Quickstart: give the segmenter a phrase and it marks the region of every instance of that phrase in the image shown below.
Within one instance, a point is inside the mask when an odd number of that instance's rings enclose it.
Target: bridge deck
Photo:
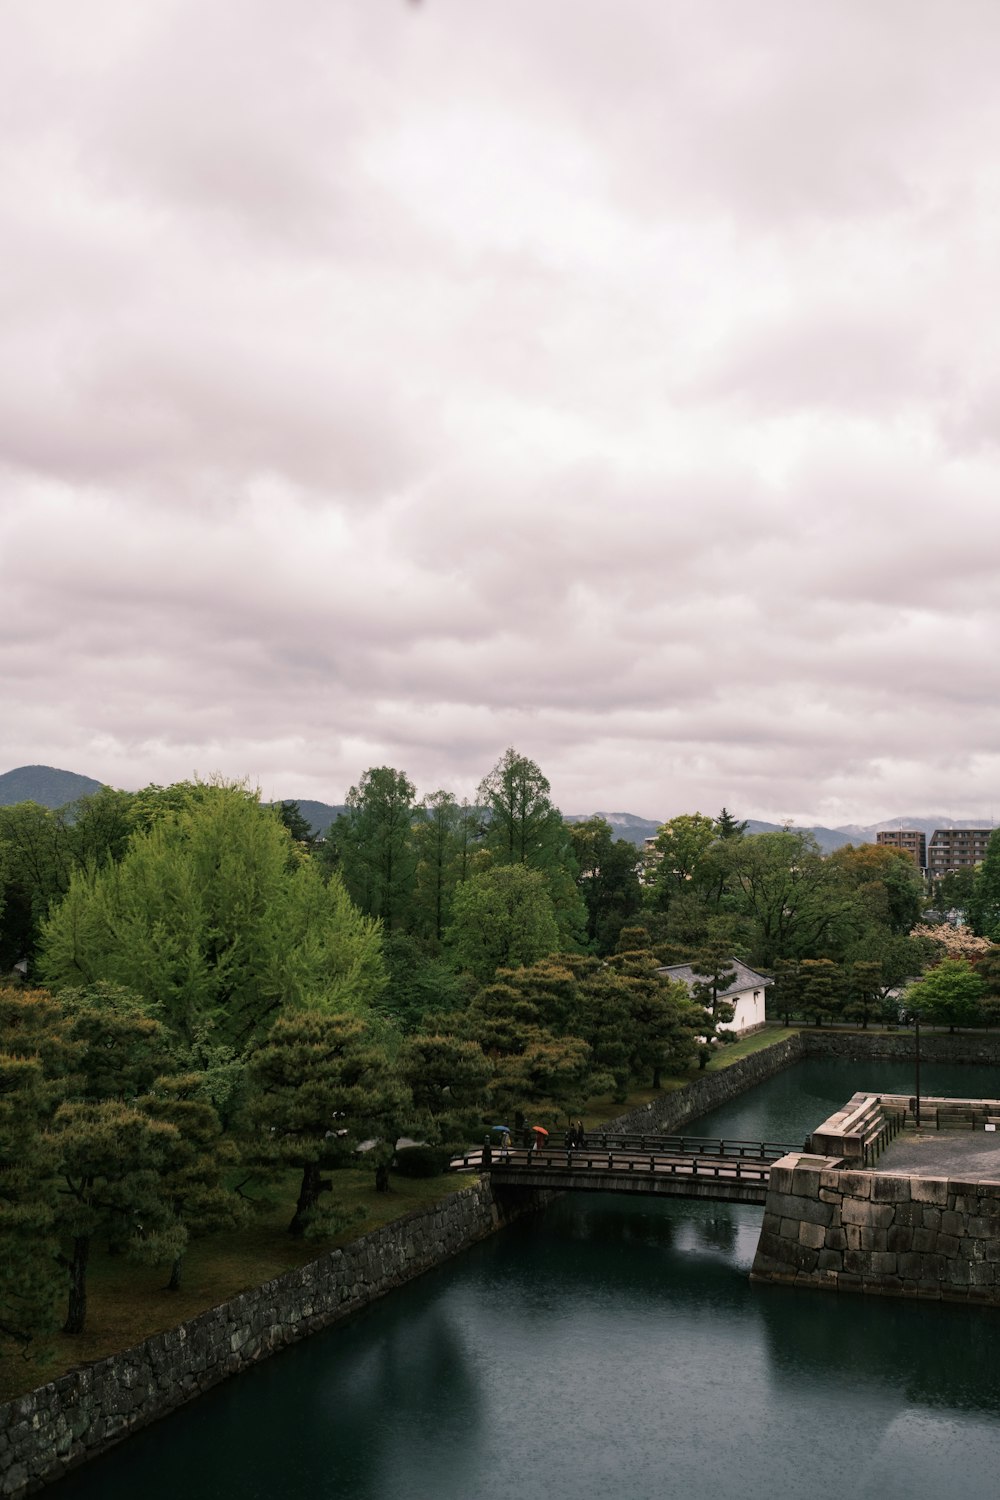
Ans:
[[[618,1138],[603,1146],[494,1150],[485,1168],[481,1149],[453,1160],[452,1170],[489,1171],[496,1187],[636,1193],[761,1204],[765,1202],[772,1161],[797,1148],[769,1143],[726,1142],[693,1138],[666,1138],[659,1150],[647,1143]]]

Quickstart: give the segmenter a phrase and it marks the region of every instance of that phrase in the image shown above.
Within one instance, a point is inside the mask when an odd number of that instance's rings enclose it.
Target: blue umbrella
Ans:
[[[509,1127],[505,1125],[495,1125],[490,1129],[495,1132],[509,1133]]]

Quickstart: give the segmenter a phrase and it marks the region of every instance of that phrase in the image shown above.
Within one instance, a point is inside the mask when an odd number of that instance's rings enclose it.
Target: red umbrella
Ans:
[[[548,1136],[549,1132],[543,1127],[537,1125],[532,1127],[532,1131],[546,1137]]]

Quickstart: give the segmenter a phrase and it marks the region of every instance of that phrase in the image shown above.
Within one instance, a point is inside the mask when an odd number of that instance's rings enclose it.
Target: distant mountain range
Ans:
[[[35,765],[20,767],[0,775],[0,807],[32,800],[42,806],[57,808],[99,791],[102,784],[92,778],[46,766]],[[834,829],[816,826],[800,830],[812,833],[825,853],[849,843],[874,842],[877,832],[899,828],[920,829],[930,836],[936,828],[988,827],[993,820],[955,820],[940,816],[894,818],[870,825],[844,825]],[[604,818],[619,836],[641,847],[645,839],[655,836],[662,823],[632,814],[603,812],[566,815],[567,822],[578,822],[594,815]],[[335,819],[346,810],[344,804],[328,804],[313,800],[285,798],[297,801],[300,811],[316,834],[324,834]],[[782,830],[783,825],[748,819],[747,831],[752,834]]]

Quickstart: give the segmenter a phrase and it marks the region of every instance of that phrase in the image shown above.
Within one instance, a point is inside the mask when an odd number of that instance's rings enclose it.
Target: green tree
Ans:
[[[301,811],[299,803],[294,800],[285,800],[274,805],[279,820],[295,842],[311,850],[315,841],[312,827]]]
[[[69,1289],[65,1334],[83,1333],[87,1308],[87,1273],[93,1236],[103,1233],[114,1243],[127,1243],[130,1251],[170,1259],[179,1246],[173,1219],[162,1189],[161,1170],[178,1137],[175,1126],[151,1119],[138,1109],[117,1100],[94,1102],[63,1102],[55,1114],[51,1136],[60,1164],[58,1227],[71,1246],[60,1258],[68,1277]]]
[[[52,902],[65,893],[73,867],[73,860],[64,825],[56,813],[31,802],[0,808],[0,973],[9,973],[15,963],[25,960],[32,969],[42,923]]]
[[[167,1141],[160,1173],[160,1190],[172,1216],[174,1233],[170,1237],[171,1271],[166,1290],[180,1291],[183,1258],[191,1239],[239,1226],[247,1219],[244,1202],[228,1182],[228,1176],[240,1159],[234,1140],[223,1135],[220,1119],[212,1104],[204,1097],[205,1081],[203,1074],[177,1074],[156,1079],[151,1093],[138,1099],[138,1108],[151,1119],[175,1127],[176,1137]],[[140,1239],[136,1248],[140,1258],[162,1259],[161,1244],[148,1245]]]
[[[452,922],[448,932],[449,945],[457,966],[465,968],[482,981],[489,980],[498,968],[525,965],[559,948],[559,931],[543,873],[520,864],[509,864],[485,870],[462,883],[455,892]]]
[[[845,986],[844,1016],[849,1020],[860,1021],[863,1029],[867,1029],[871,1017],[878,1014],[884,997],[881,963],[875,960],[855,959],[847,964],[844,972]]]
[[[708,864],[709,853],[717,837],[716,822],[697,811],[693,814],[682,814],[670,820],[659,829],[654,842],[656,860],[651,887],[655,903],[666,909],[678,895],[694,890],[700,895]]]
[[[385,984],[378,925],[355,910],[336,876],[325,883],[315,863],[299,852],[278,820],[242,787],[217,785],[181,799],[179,810],[164,809],[133,837],[121,863],[73,873],[66,896],[44,924],[40,969],[56,990],[100,980],[116,981],[154,1003],[175,1036],[189,1048],[212,1031],[217,1041],[242,1051],[282,1008],[368,1003]]]
[[[824,1022],[834,1019],[841,1009],[843,995],[843,977],[839,966],[829,958],[802,959],[799,968],[801,979],[801,1006],[806,1015],[812,1018],[814,1025],[822,1026]]]
[[[958,958],[946,958],[905,991],[905,1002],[909,1010],[929,1022],[948,1025],[953,1033],[956,1027],[974,1025],[981,1021],[981,1006],[985,990],[984,981],[968,961]]]
[[[355,1014],[312,1013],[280,1018],[252,1056],[249,1155],[263,1165],[293,1167],[301,1174],[298,1200],[288,1231],[295,1237],[335,1234],[347,1222],[342,1211],[321,1206],[321,1197],[333,1183],[323,1172],[358,1164],[357,1147],[373,1137],[389,1148],[369,1157],[373,1166],[386,1160],[413,1109],[410,1095],[387,1048],[368,1021]]]
[[[720,1040],[720,1029],[733,1021],[735,1006],[724,997],[735,977],[735,968],[727,946],[720,942],[708,942],[699,949],[690,962],[694,978],[691,988],[691,997],[704,1011],[709,1020],[711,1040]]]
[[[715,821],[716,834],[719,839],[728,841],[741,838],[745,836],[748,825],[747,821],[739,821],[723,806]]]
[[[413,903],[413,926],[434,952],[440,951],[445,930],[450,920],[453,894],[460,879],[464,878],[467,855],[465,817],[454,796],[446,791],[440,790],[423,798],[413,833],[414,856],[416,861]]]
[[[792,1016],[800,1012],[802,1004],[802,978],[799,961],[795,959],[779,959],[774,966],[774,984],[768,1006],[772,1013],[781,1016],[785,1026],[790,1025]]]
[[[65,1033],[64,1019],[49,995],[19,988],[0,988],[0,1254],[4,1270],[0,1282],[0,1344],[9,1341],[24,1347],[35,1337],[54,1331],[55,1303],[64,1283],[57,1261],[59,1247],[56,1223],[58,1161],[49,1132],[50,1122],[64,1092],[66,1076],[77,1054]]]
[[[1000,940],[1000,828],[991,835],[983,861],[975,870],[971,894],[966,907],[967,916],[974,933],[995,942]]]
[[[383,1004],[402,1033],[409,1034],[423,1029],[426,1016],[439,1016],[458,1011],[468,999],[468,987],[444,956],[430,955],[417,939],[400,931],[384,937],[383,954],[388,977]]]
[[[538,766],[511,747],[479,785],[478,798],[485,815],[482,843],[496,865],[521,865],[544,874],[560,934],[560,947],[571,951],[582,945],[586,929],[586,911],[576,883],[578,871],[569,830],[550,798],[550,785]]]
[[[442,1032],[421,1032],[410,1037],[402,1049],[399,1061],[401,1076],[411,1091],[417,1126],[426,1139],[458,1146],[480,1134],[484,1114],[488,1106],[492,1069],[478,1041]]]
[[[343,877],[351,897],[365,914],[381,918],[387,931],[406,924],[415,876],[417,857],[414,843],[415,787],[404,773],[387,766],[367,769],[357,786],[351,786],[346,799],[347,810],[339,835]]]
[[[609,962],[626,988],[632,1027],[631,1073],[636,1076],[651,1075],[653,1089],[660,1089],[663,1073],[678,1073],[686,1070],[695,1057],[698,1036],[706,1034],[705,1013],[688,992],[687,986],[661,973],[657,958],[647,950],[616,954]]]
[[[923,884],[918,870],[910,856],[905,850],[882,845],[866,844],[856,847],[848,844],[834,851],[829,857],[829,864],[843,873],[847,884],[857,892],[859,915],[866,925],[879,924],[895,935],[905,935],[919,919],[923,903]]]
[[[605,955],[614,952],[621,929],[641,910],[642,890],[638,872],[640,859],[638,849],[626,839],[615,839],[612,827],[605,819],[596,816],[567,826],[579,872],[577,882],[586,910],[586,934],[589,946],[596,954]]]
[[[767,970],[780,959],[822,956],[856,928],[854,893],[841,870],[823,858],[812,834],[786,831],[748,836],[732,843],[731,874],[737,907],[748,920],[753,962]]]

